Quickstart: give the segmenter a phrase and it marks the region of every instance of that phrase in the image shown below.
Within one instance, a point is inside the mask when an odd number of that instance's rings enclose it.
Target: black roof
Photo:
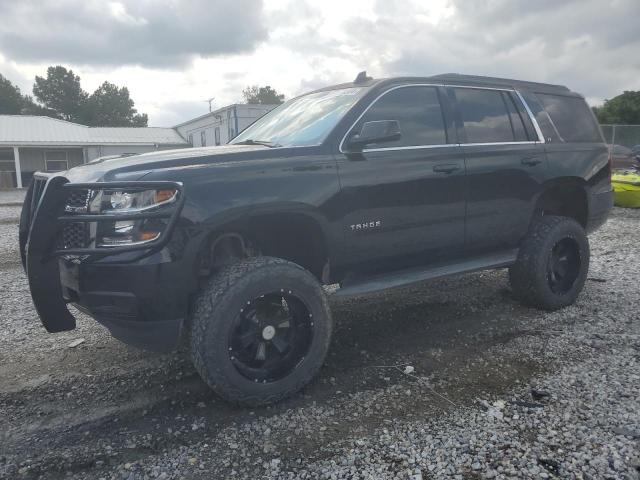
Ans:
[[[316,91],[320,91],[352,87],[372,87],[376,86],[381,87],[391,84],[404,83],[443,83],[467,86],[477,86],[501,88],[514,88],[541,93],[546,93],[569,94],[573,92],[565,86],[559,85],[510,79],[494,77],[490,77],[452,73],[447,73],[431,76],[411,76],[397,77],[374,79],[370,79],[356,83],[352,82],[326,87]]]
[[[465,85],[469,84],[486,86],[509,87],[525,89],[539,92],[546,91],[567,92],[571,91],[567,87],[560,85],[536,82],[525,81],[495,77],[490,77],[471,75],[466,75],[454,73],[448,73],[429,77],[432,80],[436,80],[448,83],[459,83]]]

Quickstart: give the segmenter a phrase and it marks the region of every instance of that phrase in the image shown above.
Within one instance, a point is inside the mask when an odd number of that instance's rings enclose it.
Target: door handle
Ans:
[[[437,173],[442,173],[449,174],[455,171],[460,169],[460,166],[459,166],[455,164],[439,164],[441,165],[436,165],[433,167],[433,171]]]
[[[530,166],[534,166],[539,164],[543,161],[542,160],[536,157],[527,157],[521,159],[521,163],[524,165]]]

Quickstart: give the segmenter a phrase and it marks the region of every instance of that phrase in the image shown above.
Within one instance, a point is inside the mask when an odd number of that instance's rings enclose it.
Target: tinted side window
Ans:
[[[501,91],[466,88],[454,88],[455,94],[466,134],[468,143],[514,142],[514,136],[508,111],[502,97]]]
[[[510,119],[515,141],[528,141],[529,139],[523,123],[523,121],[516,108],[512,95],[508,92],[502,92],[502,96],[509,114]]]
[[[544,110],[548,113],[562,140],[566,142],[576,142],[580,143],[599,142],[603,141],[599,129],[587,104],[582,98],[556,95],[542,94],[537,94],[543,106]]]
[[[447,138],[442,111],[436,87],[428,87],[417,86],[398,88],[385,94],[374,103],[359,121],[352,132],[359,132],[362,124],[369,121],[386,120],[398,120],[402,136],[398,141],[367,145],[367,148],[382,148],[408,146],[439,145],[447,143]]]
[[[511,99],[516,108],[518,114],[522,121],[524,125],[528,140],[533,141],[538,141],[539,139],[531,118],[526,110],[519,97],[515,93],[509,92],[511,93],[506,93]]]

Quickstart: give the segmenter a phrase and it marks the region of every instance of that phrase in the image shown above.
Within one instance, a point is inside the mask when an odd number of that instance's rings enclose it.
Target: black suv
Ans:
[[[332,320],[323,284],[341,284],[336,295],[353,295],[462,272],[508,267],[513,294],[526,304],[552,310],[572,304],[583,287],[590,262],[587,233],[604,223],[612,205],[609,152],[593,114],[582,97],[563,86],[451,74],[420,78],[372,79],[361,73],[354,82],[326,88],[292,99],[261,118],[225,146],[165,151],[100,161],[58,174],[36,174],[27,194],[20,224],[21,250],[35,307],[49,333],[73,329],[76,321],[67,308],[69,302],[107,327],[116,338],[133,345],[156,350],[173,350],[184,338],[201,377],[225,399],[252,405],[274,402],[302,388],[320,368],[330,343]]]

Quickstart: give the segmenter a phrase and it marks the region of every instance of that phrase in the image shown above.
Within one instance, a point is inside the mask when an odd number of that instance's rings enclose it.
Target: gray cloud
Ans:
[[[3,0],[0,4],[0,52],[18,62],[60,62],[77,65],[111,65],[134,64],[145,66],[170,68],[185,65],[195,56],[207,57],[248,52],[267,37],[262,0],[193,0],[177,2],[170,0],[123,0],[107,2],[100,0]]]
[[[171,127],[184,122],[208,113],[208,104],[204,101],[173,101],[162,104],[162,110],[154,114],[149,126],[167,127]]]
[[[380,1],[376,5],[378,20],[355,19],[349,22],[346,30],[357,49],[357,58],[370,58],[376,71],[386,75],[407,74],[417,75],[452,72],[500,76],[565,84],[595,101],[613,97],[626,89],[640,89],[640,38],[637,25],[640,11],[639,0],[618,0],[606,3],[599,0],[574,0],[560,3],[554,0],[492,0],[485,2],[474,0],[452,0],[455,14],[434,26],[415,14],[424,7],[407,8],[404,2],[402,14],[396,2]]]

